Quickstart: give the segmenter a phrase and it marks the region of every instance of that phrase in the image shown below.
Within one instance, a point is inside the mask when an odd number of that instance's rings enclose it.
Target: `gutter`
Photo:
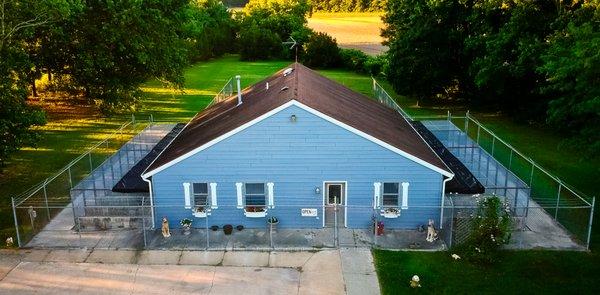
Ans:
[[[149,186],[150,200],[151,213],[152,225],[152,229],[155,229],[155,221],[153,201],[153,191],[152,184],[151,180],[147,179],[142,176],[142,179],[146,182],[147,182]],[[143,230],[145,230],[144,228]]]
[[[445,191],[446,183],[454,178],[454,174],[451,174],[453,175],[443,181],[442,190],[441,206],[440,223],[440,227],[438,228],[442,229],[443,227],[444,210],[445,198]]]

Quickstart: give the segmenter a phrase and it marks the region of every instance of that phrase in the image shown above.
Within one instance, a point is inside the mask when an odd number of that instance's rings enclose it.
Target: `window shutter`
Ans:
[[[242,189],[243,183],[238,183],[240,182],[236,183],[237,197],[237,208],[239,209],[243,208],[243,196]]]
[[[380,201],[381,197],[381,183],[379,182],[375,182],[374,185],[374,191],[373,208],[375,209],[379,208]]]
[[[409,183],[407,182],[402,182],[402,209],[408,209],[408,193]]]
[[[184,192],[185,208],[187,209],[191,209],[191,200],[190,187],[190,183],[183,183]]]
[[[267,186],[268,204],[269,208],[274,208],[274,193],[273,191],[274,183],[270,182],[266,184],[268,185]]]
[[[211,207],[212,209],[216,209],[218,208],[217,199],[217,193],[216,186],[217,188],[217,183],[210,183],[210,189],[211,203]]]

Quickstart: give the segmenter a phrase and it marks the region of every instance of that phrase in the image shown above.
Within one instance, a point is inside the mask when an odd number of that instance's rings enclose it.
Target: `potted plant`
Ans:
[[[229,235],[231,234],[233,230],[233,226],[229,224],[225,225],[224,224],[223,228],[225,235]]]
[[[274,216],[272,216],[267,219],[267,224],[268,224],[271,231],[276,231],[277,227],[276,227],[279,222],[279,220]]]
[[[219,226],[218,225],[214,225],[209,228],[213,231],[217,231],[219,228]]]
[[[191,226],[192,224],[192,220],[187,218],[185,218],[180,221],[181,227],[182,225],[184,235],[189,235],[190,233]]]
[[[385,218],[398,218],[400,215],[400,211],[399,209],[394,207],[389,207],[391,208],[386,208],[384,209],[382,214],[381,215]]]
[[[207,210],[207,208],[203,206],[195,206],[193,210],[193,214],[195,217],[204,218],[208,216],[210,211],[211,210]]]
[[[244,214],[246,217],[255,218],[265,217],[266,215],[266,208],[263,206],[246,206],[244,209]]]
[[[244,226],[243,225],[240,225],[236,226],[236,228],[238,231],[242,231],[244,228]]]

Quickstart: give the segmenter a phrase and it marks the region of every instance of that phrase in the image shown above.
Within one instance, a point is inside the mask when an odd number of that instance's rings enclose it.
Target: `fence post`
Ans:
[[[491,152],[492,157],[494,156],[495,144],[495,138],[496,138],[494,134],[493,136]]]
[[[532,164],[531,168],[530,179],[529,186],[531,189],[532,185],[533,177],[535,165],[534,165],[533,161],[530,160],[531,164]],[[530,194],[531,196],[531,191]]]
[[[476,141],[479,146],[480,136],[480,126],[481,125],[477,124],[478,127],[477,132],[477,136]]]
[[[588,250],[590,249],[591,233],[593,221],[593,217],[595,204],[595,197],[593,197],[592,200],[590,213],[588,227],[588,234],[587,238],[586,247]]]
[[[51,218],[50,217],[49,205],[48,203],[47,192],[46,185],[48,181],[47,177],[44,181],[43,185],[43,189],[45,202],[47,214],[47,218],[49,222]]]
[[[14,197],[11,197],[11,202],[12,206],[16,232],[17,242],[18,247],[21,248],[21,242],[19,229],[18,220],[16,212],[16,208],[15,204]]]
[[[562,183],[559,182],[559,184],[557,196],[556,207],[554,219],[557,221],[558,212],[560,199],[561,187],[562,189]]]
[[[511,150],[509,161],[509,165],[508,169],[510,170],[511,169],[513,154],[514,149],[513,151],[512,147],[510,150]]]
[[[447,121],[451,121],[451,114],[449,110],[447,112]]]
[[[91,154],[91,150],[89,153],[88,151],[88,156],[90,167],[90,175],[93,171],[93,166]]]
[[[464,125],[465,133],[467,136],[468,138],[468,125],[469,112],[468,109],[465,115],[465,121]]]
[[[205,222],[206,238],[206,249],[208,250],[210,246],[209,238],[209,234],[208,219],[209,218],[208,215],[205,218]]]
[[[69,166],[67,170],[68,170],[69,180],[70,187],[72,190],[73,186],[72,175],[71,170],[71,166]]]

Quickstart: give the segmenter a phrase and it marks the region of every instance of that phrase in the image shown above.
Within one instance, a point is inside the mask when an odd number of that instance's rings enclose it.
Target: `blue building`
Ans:
[[[318,74],[300,64],[296,63],[266,79],[198,113],[174,138],[141,175],[149,185],[155,225],[159,226],[163,216],[174,222],[184,218],[193,219],[196,226],[204,226],[207,216],[211,225],[243,225],[248,228],[264,227],[268,217],[277,217],[281,228],[320,228],[335,222],[333,210],[337,209],[337,225],[352,228],[366,228],[371,226],[374,215],[384,220],[386,228],[414,228],[432,218],[439,222],[446,183],[455,176],[407,120],[395,111]]]

